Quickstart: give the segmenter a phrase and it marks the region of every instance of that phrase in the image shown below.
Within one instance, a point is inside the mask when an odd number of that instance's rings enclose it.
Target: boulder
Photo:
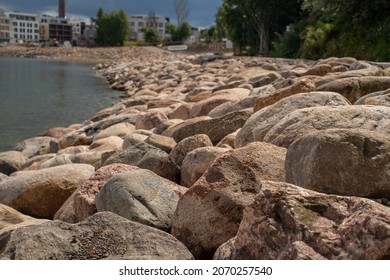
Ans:
[[[95,168],[100,166],[101,162],[102,152],[92,151],[93,152],[89,152],[74,154],[64,154],[53,157],[42,163],[39,166],[40,169],[48,168],[58,166],[76,163],[86,164],[94,166]]]
[[[294,111],[282,119],[274,126],[270,129],[264,137],[264,141],[283,147],[287,147],[298,138],[306,134],[320,130],[342,128],[360,128],[380,132],[389,138],[390,132],[390,127],[389,123],[390,113],[390,108],[382,106],[342,106],[338,107],[330,106],[325,106],[321,107],[307,108]]]
[[[169,119],[178,119],[185,120],[190,118],[190,114],[193,104],[194,103],[186,103],[182,104],[172,112],[171,113],[167,115]]]
[[[367,199],[354,197],[343,197],[319,193],[281,182],[262,181],[259,194],[255,198],[254,203],[244,210],[243,218],[236,236],[220,247],[214,255],[214,259],[223,260],[233,259],[238,260],[253,259],[262,260],[321,260],[325,259],[334,260],[373,260],[388,259],[390,254],[390,208],[384,206]]]
[[[316,90],[321,91],[329,91],[338,92],[349,100],[353,104],[360,98],[365,95],[374,92],[389,89],[390,87],[390,77],[380,77],[370,76],[368,77],[353,77],[338,79],[332,81],[316,88]]]
[[[238,133],[235,143],[236,147],[242,147],[251,142],[256,141],[263,141],[265,136],[270,129],[274,126],[282,119],[290,113],[296,110],[304,108],[324,106],[346,106],[350,104],[344,97],[337,93],[331,92],[310,92],[308,93],[302,93],[287,97],[277,102],[254,113],[246,122],[242,128]]]
[[[32,221],[35,219],[31,217],[23,214],[8,206],[1,204],[0,205],[0,232],[4,229],[8,227],[26,222]]]
[[[128,135],[132,134],[135,130],[135,126],[132,124],[125,122],[121,123],[119,123],[111,126],[99,132],[94,136],[93,140],[94,142],[98,140],[112,136],[117,136],[123,139]]]
[[[87,135],[85,132],[81,131],[77,131],[63,137],[58,140],[58,146],[59,150],[64,149],[70,147],[84,145],[90,145],[93,141],[93,137]]]
[[[6,152],[0,153],[0,173],[2,173],[6,175],[10,175],[12,173],[21,169],[28,159],[22,152],[14,151],[8,151],[10,152]]]
[[[8,180],[8,176],[2,173],[0,173],[0,184],[3,180],[4,182],[7,178]]]
[[[201,147],[212,146],[214,146],[213,145],[210,139],[207,135],[203,134],[199,134],[197,135],[191,136],[184,139],[177,144],[172,150],[169,155],[172,160],[179,166],[181,166],[183,161],[189,152]]]
[[[34,171],[25,171],[0,183],[0,203],[7,205],[27,215],[38,218],[46,218],[51,219],[55,213],[74,191],[81,186],[83,182],[89,178],[94,172],[93,166],[84,164],[70,164]]]
[[[140,167],[141,168],[148,169],[154,172],[158,175],[165,178],[177,183],[180,171],[177,165],[170,159],[168,154],[160,149],[146,143],[141,142],[123,151],[116,152],[112,155],[104,162],[103,166],[115,163],[121,163]]]
[[[15,150],[18,151],[22,152],[26,157],[30,158],[34,156],[39,155],[50,153],[56,153],[58,150],[58,142],[57,138],[51,137],[37,137],[33,138],[27,139],[17,144]]]
[[[177,143],[186,138],[195,135],[200,134],[204,134],[208,135],[213,144],[217,144],[220,141],[227,135],[235,131],[243,126],[246,121],[252,113],[251,109],[244,110],[235,112],[225,115],[221,117],[212,119],[208,117],[200,117],[184,121],[185,122],[173,126],[167,129],[162,135],[173,137]]]
[[[144,129],[148,130],[152,129],[156,127],[163,122],[167,120],[168,120],[168,118],[163,112],[159,111],[149,111],[148,113],[142,114],[137,117],[135,127],[136,125],[136,129]]]
[[[286,158],[286,181],[295,185],[323,193],[350,196],[354,196],[374,198],[390,198],[390,142],[389,138],[379,133],[360,129],[331,129],[329,130],[323,130],[305,135],[295,141],[289,146]]]
[[[94,140],[94,141],[90,146],[91,151],[97,152],[102,151],[102,152],[107,151],[115,151],[122,150],[123,143],[124,141],[121,137],[117,136],[111,136],[97,140]]]
[[[179,197],[176,193],[169,188],[165,180],[149,170],[140,169],[123,173],[116,175],[108,181],[96,196],[96,207],[99,212],[110,211],[130,220],[154,227],[168,232],[171,228],[172,218],[174,212],[176,208]]]
[[[54,128],[48,129],[48,130],[39,134],[39,136],[44,136],[53,137],[58,139],[63,137],[68,134],[73,132],[77,129],[70,127],[56,127]]]
[[[230,113],[254,107],[257,97],[255,96],[250,96],[238,101],[229,101],[222,104],[218,106],[209,112],[208,116],[212,117],[213,118],[217,118],[225,115]]]
[[[204,174],[214,161],[218,157],[222,155],[223,153],[228,151],[228,149],[210,146],[198,148],[188,153],[184,159],[181,165],[181,185],[188,187],[190,187]]]
[[[233,101],[233,100],[237,100],[237,97],[233,97],[229,96],[225,97],[226,96],[214,96],[209,98],[202,101],[200,101],[194,104],[193,105],[189,114],[189,118],[191,118],[208,115],[210,111],[222,104]]]
[[[0,259],[39,260],[93,260],[100,259],[123,260],[190,260],[194,257],[181,243],[169,234],[160,230],[125,219],[113,213],[104,212],[96,214],[79,224],[69,224],[59,221],[53,221],[38,225],[33,225],[5,232],[0,237]]]
[[[203,175],[179,200],[172,223],[172,234],[187,246],[196,258],[205,259],[211,258],[218,247],[236,235],[242,216],[243,209],[251,204],[258,191],[258,186],[262,180],[284,181],[284,162],[286,149],[265,143],[256,142],[239,149],[229,151],[218,157]]]
[[[387,93],[381,94],[383,95],[373,96],[368,98],[364,100],[363,104],[365,105],[369,105],[384,106],[390,107],[390,93],[389,91],[385,91],[389,93]]]
[[[160,135],[156,134],[152,134],[152,135],[148,137],[145,141],[145,143],[149,144],[162,150],[166,152],[166,153],[170,153],[172,150],[176,145],[177,144],[173,138]]]
[[[282,99],[299,93],[308,92],[315,90],[315,86],[314,82],[310,79],[306,78],[301,78],[296,81],[291,85],[277,90],[273,94],[272,92],[261,95],[257,98],[254,108],[254,113],[265,107],[273,104]]]
[[[91,216],[97,212],[95,201],[95,197],[100,190],[107,182],[110,179],[117,174],[138,169],[138,167],[122,164],[110,164],[99,169],[75,191],[72,194],[64,203],[59,210],[55,213],[54,218],[68,223],[77,223]]]
[[[134,132],[136,133],[134,133],[130,135],[125,138],[123,143],[122,145],[122,149],[125,150],[131,147],[132,146],[136,145],[136,144],[144,142],[149,136],[147,135],[142,134],[138,133]]]

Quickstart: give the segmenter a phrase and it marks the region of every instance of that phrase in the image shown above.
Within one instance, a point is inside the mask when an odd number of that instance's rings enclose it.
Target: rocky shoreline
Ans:
[[[26,48],[2,46],[0,55],[61,59],[95,64],[96,73],[106,78],[112,88],[123,91],[124,97],[120,102],[99,112],[81,124],[50,129],[38,136],[19,143],[14,151],[0,153],[0,259],[287,259],[389,259],[390,252],[390,68],[352,58],[331,58],[318,61],[292,60],[257,57],[253,58],[211,54],[193,55],[176,54],[153,48],[121,48],[89,49],[67,48]]]

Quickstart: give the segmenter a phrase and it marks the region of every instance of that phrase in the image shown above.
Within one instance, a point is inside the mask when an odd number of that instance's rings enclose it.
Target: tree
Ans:
[[[146,28],[142,30],[144,33],[144,39],[146,44],[149,45],[154,45],[154,46],[159,44],[161,40],[161,39],[158,33],[157,33],[156,29],[152,28]]]
[[[263,53],[268,53],[272,45],[272,41],[277,37],[276,33],[282,33],[288,24],[295,21],[299,13],[301,0],[224,0],[222,5],[217,14],[217,23],[226,28],[228,34],[231,40],[242,49],[249,49],[250,54]]]
[[[112,12],[108,14],[104,13],[103,8],[99,8],[97,15],[97,44],[104,46],[123,46],[128,37],[130,29],[126,13],[121,9],[115,12]]]
[[[166,26],[166,30],[171,36],[172,43],[173,42],[177,42],[177,43],[185,41],[191,34],[192,28],[186,21],[179,26],[178,27],[170,23],[169,22]]]
[[[173,0],[173,3],[177,19],[177,26],[179,26],[188,20],[189,14],[189,6],[188,8],[189,1],[187,0]]]

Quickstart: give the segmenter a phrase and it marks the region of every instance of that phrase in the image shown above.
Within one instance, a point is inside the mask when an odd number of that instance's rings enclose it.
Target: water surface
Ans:
[[[36,135],[52,127],[67,126],[75,123],[79,123],[91,117],[99,110],[119,101],[119,93],[111,90],[103,78],[96,77],[91,65],[79,64],[55,61],[23,58],[0,58],[0,151],[12,150],[18,142]]]

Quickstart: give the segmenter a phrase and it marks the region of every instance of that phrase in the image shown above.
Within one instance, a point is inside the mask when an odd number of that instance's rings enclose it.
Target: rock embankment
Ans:
[[[0,46],[0,54],[39,57],[71,58],[102,59],[95,67],[97,74],[106,78],[112,88],[123,91],[124,97],[120,102],[97,113],[85,122],[65,128],[55,128],[18,144],[15,150],[0,154],[0,259],[388,259],[390,254],[390,110],[388,99],[390,88],[390,70],[379,65],[350,58],[335,58],[313,61],[207,55],[179,55],[152,48],[84,49],[41,49],[7,50]]]

